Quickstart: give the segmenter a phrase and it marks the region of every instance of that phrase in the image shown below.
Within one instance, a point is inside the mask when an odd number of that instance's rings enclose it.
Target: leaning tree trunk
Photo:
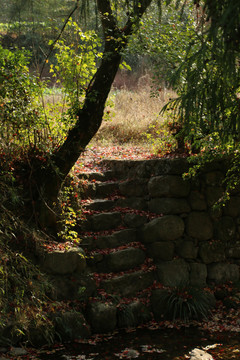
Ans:
[[[46,168],[38,173],[36,180],[38,191],[38,210],[39,222],[42,227],[54,226],[56,220],[53,208],[55,203],[57,203],[57,197],[64,180],[79,157],[98,130],[101,124],[106,101],[122,58],[122,51],[126,48],[130,34],[132,34],[134,25],[137,25],[140,19],[150,4],[152,0],[143,0],[139,1],[140,6],[136,7],[134,15],[130,14],[125,26],[122,30],[117,26],[117,22],[112,13],[110,4],[110,0],[97,0],[98,10],[100,14],[104,33],[105,46],[102,61],[87,90],[84,105],[78,112],[75,126],[69,132],[65,141],[49,160]]]

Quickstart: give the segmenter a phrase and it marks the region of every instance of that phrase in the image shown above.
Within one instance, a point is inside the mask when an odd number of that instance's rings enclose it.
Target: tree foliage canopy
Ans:
[[[182,123],[185,134],[196,139],[215,139],[234,144],[239,140],[240,124],[240,114],[239,83],[240,77],[239,66],[240,4],[234,0],[199,0],[189,1],[169,0],[165,1],[143,0],[91,0],[61,1],[58,5],[52,0],[41,2],[31,0],[17,2],[12,0],[9,5],[4,11],[10,11],[15,6],[18,15],[19,35],[21,35],[22,13],[26,17],[33,30],[37,30],[34,8],[43,3],[43,8],[39,10],[38,23],[57,24],[58,30],[64,27],[58,17],[66,11],[68,16],[71,9],[80,9],[80,13],[86,14],[88,10],[97,10],[96,23],[101,23],[101,29],[97,29],[102,41],[101,50],[102,56],[95,70],[92,62],[91,77],[80,91],[84,101],[73,101],[74,110],[71,114],[72,126],[58,147],[53,150],[48,158],[44,167],[38,166],[30,171],[37,185],[35,197],[41,204],[45,202],[50,209],[56,199],[62,183],[81,153],[98,130],[101,124],[106,101],[114,79],[131,37],[141,25],[142,18],[153,3],[155,12],[160,15],[163,3],[172,7],[172,14],[180,8],[179,14],[184,20],[180,25],[175,23],[174,17],[163,26],[163,35],[159,34],[161,41],[153,35],[159,24],[159,18],[153,25],[147,20],[150,37],[144,39],[146,46],[152,41],[153,46],[148,48],[150,53],[165,54],[170,64],[170,74],[174,73],[170,82],[179,95],[172,105],[177,112],[178,120]],[[196,11],[196,23],[186,10],[187,6],[192,11]],[[50,18],[46,16],[51,6],[56,10]],[[186,35],[185,39],[178,36],[180,28]],[[140,37],[145,35],[143,28]],[[45,23],[42,16],[46,17]],[[195,10],[191,8],[193,3]],[[45,53],[44,49],[40,50]]]
[[[199,23],[197,28],[196,35],[189,44],[188,50],[185,58],[172,79],[172,84],[180,96],[172,102],[171,106],[175,107],[179,119],[184,126],[185,135],[189,135],[198,139],[205,138],[208,134],[213,134],[215,138],[224,143],[235,142],[239,142],[240,128],[240,101],[239,97],[240,83],[240,49],[239,45],[240,37],[240,3],[232,0],[228,0],[214,1],[206,0],[202,2],[196,1],[199,14]]]

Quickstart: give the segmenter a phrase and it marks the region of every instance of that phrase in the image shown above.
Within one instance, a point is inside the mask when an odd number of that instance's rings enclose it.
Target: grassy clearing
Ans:
[[[113,87],[108,99],[103,121],[102,125],[98,132],[92,140],[88,147],[99,146],[139,146],[151,149],[157,137],[165,137],[166,127],[164,127],[164,121],[167,119],[158,113],[169,99],[175,95],[172,91],[164,89],[158,92],[157,96],[152,96],[152,90],[151,83],[148,76],[144,74],[130,90],[128,86],[123,86],[119,89]],[[61,89],[53,88],[52,90],[44,94],[44,105],[56,125],[56,120],[61,123],[61,114],[63,115],[66,110],[66,105],[64,95]]]
[[[139,87],[131,91],[127,89],[115,90],[113,89],[110,95],[110,106],[108,105],[105,112],[104,120],[101,127],[91,143],[91,144],[104,145],[140,145],[146,147],[151,146],[146,134],[154,133],[164,121],[164,117],[159,115],[160,110],[166,102],[172,95],[172,91],[165,91],[165,95],[160,93],[156,98],[151,95],[151,87],[148,85]]]

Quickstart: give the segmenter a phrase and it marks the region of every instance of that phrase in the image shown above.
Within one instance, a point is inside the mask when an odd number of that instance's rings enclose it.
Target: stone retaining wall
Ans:
[[[240,250],[240,194],[236,191],[224,207],[213,211],[213,204],[222,196],[223,190],[222,182],[226,169],[226,163],[216,162],[209,165],[194,180],[183,180],[182,174],[188,170],[188,162],[183,159],[150,160],[143,162],[125,162],[111,161],[106,163],[114,170],[126,174],[126,179],[121,182],[119,186],[122,195],[131,200],[132,205],[141,210],[146,210],[163,216],[152,220],[139,227],[137,237],[146,247],[148,256],[152,257],[157,267],[157,273],[159,282],[167,286],[174,286],[190,284],[196,286],[205,286],[211,283],[222,283],[239,280]]]
[[[216,162],[206,167],[198,177],[192,180],[183,180],[182,174],[188,170],[189,164],[185,159],[163,159],[143,161],[105,161],[105,165],[110,169],[107,174],[88,174],[88,186],[84,195],[88,198],[89,217],[80,227],[82,239],[81,248],[47,253],[42,262],[42,267],[50,276],[56,292],[50,295],[58,300],[80,300],[84,304],[82,313],[67,313],[59,314],[56,326],[62,337],[70,340],[87,336],[93,332],[110,332],[117,328],[136,326],[152,319],[161,320],[165,316],[166,304],[162,302],[165,292],[165,287],[186,287],[203,288],[207,286],[239,281],[240,249],[240,194],[236,191],[224,207],[213,210],[213,205],[223,193],[222,181],[226,171],[225,164]],[[216,304],[213,289],[208,294],[208,301],[212,307]],[[72,317],[77,321],[71,327],[71,337],[67,338]],[[84,253],[91,254],[86,259]]]

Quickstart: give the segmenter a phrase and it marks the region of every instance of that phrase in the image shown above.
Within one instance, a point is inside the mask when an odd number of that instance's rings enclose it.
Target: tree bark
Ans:
[[[152,0],[140,0],[137,8],[129,16],[124,28],[120,29],[117,25],[117,21],[113,15],[111,8],[110,0],[97,0],[97,4],[102,23],[105,46],[101,63],[97,71],[89,85],[86,94],[85,101],[82,108],[78,112],[75,126],[69,132],[65,141],[55,153],[51,157],[48,162],[48,166],[38,174],[36,179],[38,190],[38,208],[40,225],[44,227],[52,226],[56,219],[52,210],[53,206],[57,201],[57,197],[64,180],[75,163],[90,141],[97,132],[101,124],[106,101],[119,66],[122,59],[122,53],[128,43],[129,37],[133,32],[134,26],[136,26]]]

